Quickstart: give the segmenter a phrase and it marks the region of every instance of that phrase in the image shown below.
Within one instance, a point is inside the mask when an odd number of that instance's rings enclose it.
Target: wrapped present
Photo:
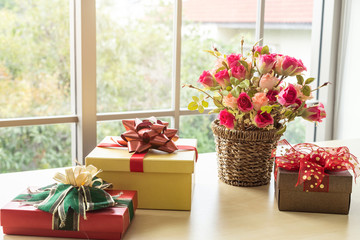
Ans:
[[[276,157],[275,164],[275,194],[277,199],[279,211],[297,211],[327,213],[348,214],[349,210],[352,188],[352,176],[348,170],[351,170],[356,178],[359,174],[358,162],[355,156],[350,153],[348,147],[340,147],[336,148],[328,147],[320,147],[314,144],[307,143],[303,143],[292,146],[285,140],[279,142],[290,147],[281,155]]]
[[[177,140],[176,129],[171,129],[167,128],[168,124],[159,120],[153,118],[149,120],[124,120],[123,123],[127,131],[119,137],[106,137],[86,158],[86,165],[93,165],[104,170],[98,175],[103,179],[112,183],[114,189],[136,190],[138,193],[138,207],[150,209],[187,210],[191,210],[191,199],[193,183],[194,162],[197,158],[196,144],[196,140],[192,139],[181,139]]]
[[[120,239],[127,229],[134,216],[134,213],[137,207],[137,195],[136,191],[104,190],[110,184],[103,183],[101,179],[94,177],[97,173],[97,169],[91,166],[86,167],[76,167],[74,172],[71,168],[66,170],[66,176],[58,173],[54,178],[62,183],[55,184],[40,188],[28,189],[27,192],[18,196],[12,201],[0,209],[0,218],[4,234],[57,237],[77,238],[88,239]]]

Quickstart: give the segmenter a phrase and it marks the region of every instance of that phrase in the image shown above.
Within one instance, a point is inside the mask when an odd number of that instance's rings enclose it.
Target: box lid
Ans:
[[[194,161],[196,156],[195,151],[185,150],[178,150],[173,153],[168,153],[150,148],[144,159],[144,172],[185,173],[192,173],[194,170]],[[129,153],[127,148],[103,148],[97,147],[85,158],[86,166],[91,164],[104,171],[119,171],[130,172],[130,158],[134,153]],[[197,139],[180,139],[174,143],[177,145],[187,145],[196,147],[197,143]],[[110,135],[100,142],[102,143],[107,142],[111,142]]]
[[[352,175],[347,171],[342,171],[340,172],[326,172],[329,176],[329,192],[346,193],[352,193]],[[280,167],[278,169],[276,185],[279,190],[296,191],[303,191],[303,185],[295,186],[298,180],[298,171],[292,171],[286,170]]]

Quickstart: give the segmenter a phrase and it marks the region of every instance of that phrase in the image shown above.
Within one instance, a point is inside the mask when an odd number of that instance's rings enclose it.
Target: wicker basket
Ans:
[[[237,186],[250,187],[264,185],[269,183],[273,166],[273,160],[271,156],[272,149],[276,147],[278,141],[281,135],[276,134],[276,129],[267,131],[257,130],[250,131],[230,130],[223,126],[219,125],[218,120],[215,120],[211,125],[215,140],[218,162],[218,174],[220,179],[224,182],[230,185]]]

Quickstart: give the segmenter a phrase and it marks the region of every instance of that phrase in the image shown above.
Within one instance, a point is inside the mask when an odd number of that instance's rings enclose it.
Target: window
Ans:
[[[181,137],[198,137],[200,152],[215,151],[209,123],[215,119],[215,115],[203,115],[187,110],[188,101],[194,93],[190,90],[181,88],[182,84],[196,81],[203,70],[212,66],[212,57],[202,51],[214,45],[226,53],[240,50],[240,41],[243,36],[249,49],[260,36],[275,51],[281,51],[313,63],[311,55],[319,55],[319,51],[308,46],[312,38],[313,20],[322,18],[320,6],[317,15],[312,15],[314,0],[307,0],[296,20],[292,20],[294,9],[288,6],[298,1],[275,1],[271,0],[241,1],[230,7],[225,2],[197,0],[173,0],[135,1],[97,0],[77,1],[71,0],[38,1],[0,0],[0,17],[7,20],[0,23],[0,94],[0,145],[1,172],[17,171],[70,165],[73,159],[82,160],[105,135],[118,135],[123,131],[120,120],[137,117],[142,118],[154,116],[171,123],[172,127],[179,128]],[[305,132],[314,132],[314,126],[305,126],[299,120],[289,127],[287,137],[294,142],[314,139]],[[284,14],[273,14],[275,3]]]

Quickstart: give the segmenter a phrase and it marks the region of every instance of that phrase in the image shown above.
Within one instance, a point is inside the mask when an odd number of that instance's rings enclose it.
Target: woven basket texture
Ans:
[[[276,147],[281,135],[275,133],[279,130],[250,130],[252,131],[231,130],[219,125],[219,120],[214,120],[211,125],[215,140],[218,163],[218,175],[221,180],[227,184],[235,186],[251,187],[265,185],[269,183],[273,166],[274,159],[271,156],[271,152]]]

